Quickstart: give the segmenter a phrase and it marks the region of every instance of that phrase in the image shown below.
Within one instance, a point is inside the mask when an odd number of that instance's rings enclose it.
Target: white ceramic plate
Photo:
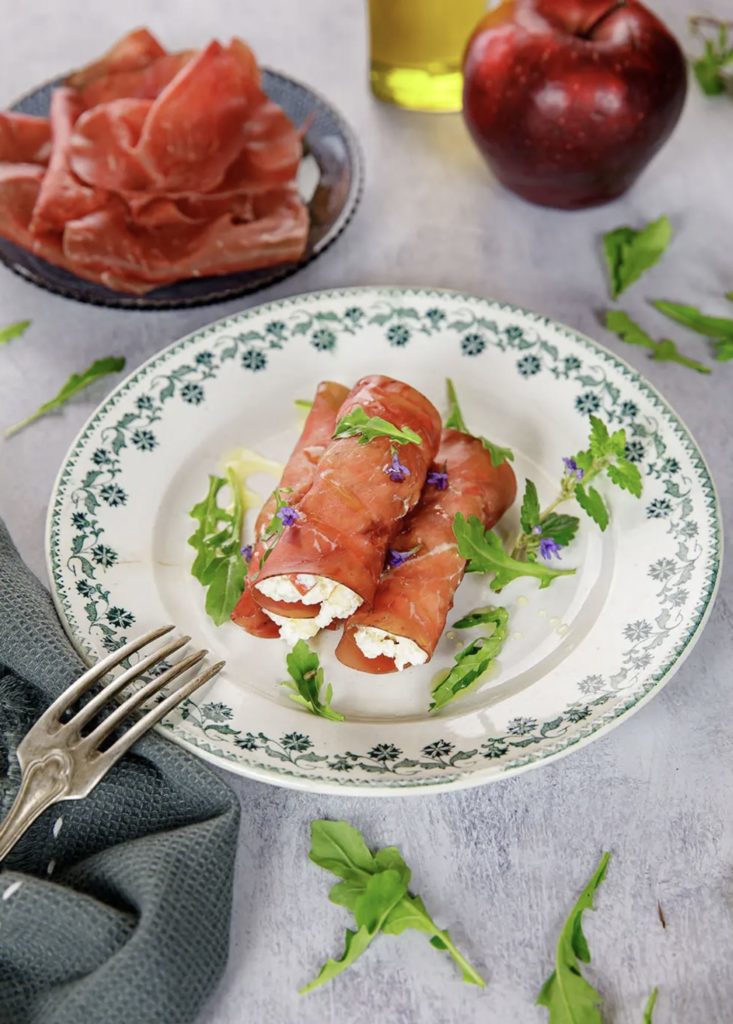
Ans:
[[[70,637],[85,658],[95,659],[140,631],[171,621],[228,665],[208,689],[165,721],[167,735],[224,768],[265,781],[317,791],[387,794],[476,785],[546,762],[607,731],[662,687],[692,648],[711,608],[720,569],[721,525],[715,490],[703,458],[683,423],[656,391],[629,366],[588,338],[550,320],[506,305],[449,292],[406,289],[353,289],[292,297],[216,322],[173,344],[129,376],[93,415],[71,448],[58,477],[48,516],[48,561],[56,604]],[[319,379],[332,378],[348,384],[373,371],[408,380],[442,408],[445,376],[453,377],[470,427],[514,449],[520,489],[526,474],[536,481],[544,504],[554,495],[562,469],[561,458],[585,446],[590,412],[627,431],[628,455],[643,470],[644,494],[640,501],[617,489],[607,493],[613,521],[604,535],[586,519],[562,563],[578,571],[541,592],[531,580],[513,582],[500,597],[510,613],[510,635],[495,669],[481,687],[432,717],[427,710],[435,671],[452,663],[457,640],[444,636],[431,664],[396,675],[370,676],[345,670],[332,656],[336,636],[328,634],[316,642],[344,724],[318,719],[286,698],[283,642],[254,639],[230,623],[217,629],[205,616],[203,589],[190,575],[192,522],[187,515],[227,450],[242,445],[284,461],[300,430],[292,399],[311,396]],[[459,589],[455,615],[487,601],[489,591],[482,577],[471,576]],[[499,531],[517,529],[517,509],[504,519]],[[265,495],[273,480],[253,478]]]

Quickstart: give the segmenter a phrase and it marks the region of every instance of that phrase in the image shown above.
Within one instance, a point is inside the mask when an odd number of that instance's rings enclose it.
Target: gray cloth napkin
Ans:
[[[198,760],[157,735],[149,735],[125,757],[86,799],[55,805],[39,819],[0,866],[0,1024],[186,1024],[194,1019],[225,965],[228,947],[232,879],[240,809],[232,792]],[[0,521],[0,817],[6,813],[18,787],[19,771],[13,750],[42,709],[85,669],[61,628],[48,594],[20,560],[4,526]]]

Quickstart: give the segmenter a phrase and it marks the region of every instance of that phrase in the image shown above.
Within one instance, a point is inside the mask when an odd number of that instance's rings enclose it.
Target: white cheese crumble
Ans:
[[[394,660],[397,670],[401,671],[408,666],[424,664],[428,659],[427,653],[409,638],[396,635],[375,627],[367,626],[362,626],[357,628],[354,639],[361,652],[369,659],[374,659],[383,655]]]
[[[289,642],[313,637],[321,629],[326,627],[335,619],[342,619],[350,617],[362,603],[361,598],[349,588],[326,577],[304,574],[298,574],[295,581],[307,590],[303,594],[288,576],[271,577],[257,584],[258,589],[270,599],[287,603],[301,602],[306,605],[320,605],[317,615],[310,619],[292,619],[267,611],[267,613],[281,628],[281,637]]]

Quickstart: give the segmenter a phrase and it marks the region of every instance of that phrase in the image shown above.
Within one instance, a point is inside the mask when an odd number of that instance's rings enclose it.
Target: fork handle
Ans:
[[[50,806],[66,796],[70,767],[67,757],[61,752],[56,751],[27,763],[24,769],[19,790],[8,814],[0,824],[0,862],[4,859],[16,843],[39,816]]]

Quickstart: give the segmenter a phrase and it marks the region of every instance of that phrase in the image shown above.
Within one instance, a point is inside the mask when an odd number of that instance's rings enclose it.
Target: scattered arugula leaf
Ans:
[[[720,95],[726,91],[726,81],[723,72],[729,65],[733,65],[733,41],[729,41],[729,29],[733,28],[733,23],[725,22],[706,16],[695,16],[690,19],[690,28],[704,43],[704,55],[692,62],[693,71],[698,82],[705,95],[710,96]],[[711,38],[706,30],[715,30],[715,35]]]
[[[332,684],[328,684],[321,698],[321,689],[324,684],[324,672],[317,653],[311,650],[307,643],[301,639],[295,645],[286,658],[287,667],[292,681],[285,681],[281,684],[294,692],[287,695],[295,702],[300,704],[313,714],[334,721],[344,721],[344,716],[330,707],[333,694]]]
[[[658,994],[658,990],[656,986],[652,990],[649,996],[643,1013],[642,1024],[653,1024],[653,1013]]]
[[[341,973],[360,956],[379,933],[398,935],[409,928],[424,932],[435,947],[447,951],[461,969],[464,981],[482,986],[485,982],[454,945],[447,930],[440,930],[430,916],[422,900],[408,891],[411,873],[396,847],[385,847],[372,854],[358,831],[344,821],[315,820],[311,824],[311,842],[310,859],[343,880],[332,887],[328,898],[335,904],[346,907],[354,914],[358,930],[346,929],[344,952],[340,959],[327,961],[315,979],[299,991],[307,993]]]
[[[336,426],[333,437],[338,438],[354,437],[359,439],[359,444],[366,444],[377,438],[384,437],[389,439],[392,444],[422,444],[422,437],[407,426],[399,427],[380,417],[369,417],[361,406],[356,406],[353,410],[341,419]]]
[[[524,576],[538,578],[541,590],[548,587],[556,578],[575,574],[575,569],[560,570],[532,561],[521,561],[514,558],[506,552],[497,534],[484,528],[478,517],[472,516],[467,521],[460,512],[453,520],[453,531],[457,541],[459,552],[468,562],[467,572],[495,573],[490,585],[492,591],[497,592],[514,580]]]
[[[680,353],[674,341],[667,339],[655,341],[637,324],[624,312],[618,310],[609,310],[606,314],[606,327],[615,333],[620,339],[626,343],[643,347],[651,352],[650,358],[657,361],[674,362],[699,372],[707,374],[711,372],[710,368],[699,362]]]
[[[11,436],[38,419],[63,405],[76,394],[89,386],[104,376],[121,371],[125,365],[125,359],[121,357],[106,357],[96,361],[79,374],[75,373],[71,375],[56,396],[43,404],[32,414],[13,426],[5,429],[4,434],[6,438]]]
[[[671,319],[696,332],[712,339],[716,342],[714,352],[715,358],[720,361],[725,361],[733,359],[733,319],[729,318],[712,316],[703,313],[695,307],[679,304],[664,300],[659,300],[651,302],[655,308]]]
[[[492,466],[498,467],[508,460],[514,462],[514,453],[510,448],[502,447],[483,436],[473,434],[467,427],[458,402],[456,390],[452,380],[448,378],[446,382],[449,405],[449,413],[444,423],[445,428],[453,429],[477,438],[490,455]]]
[[[0,329],[0,344],[5,344],[18,337],[24,334],[31,324],[31,320],[23,320],[8,325]]]
[[[603,236],[604,251],[608,270],[611,295],[614,300],[627,288],[642,276],[647,269],[656,264],[670,243],[672,232],[670,221],[665,215],[638,230],[624,226],[609,232]]]
[[[610,856],[606,851],[602,857],[598,867],[580,896],[563,927],[556,946],[555,969],[544,984],[537,998],[537,1004],[546,1007],[550,1012],[549,1024],[603,1024],[600,1013],[601,995],[581,974],[580,963],[590,963],[590,951],[582,927],[582,917],[584,910],[593,910],[593,897],[605,876]]]
[[[210,475],[208,492],[205,498],[190,510],[189,515],[198,522],[198,526],[187,542],[197,551],[191,570],[192,575],[207,589],[205,604],[206,612],[218,627],[227,621],[242,593],[247,572],[247,565],[241,554],[241,540],[244,515],[240,487],[233,470],[229,469],[226,478]],[[220,492],[228,483],[232,496],[232,506],[223,509],[218,502]]]
[[[508,613],[504,607],[476,609],[455,623],[453,628],[462,629],[485,625],[491,627],[491,631],[487,636],[479,637],[455,655],[455,665],[439,679],[432,691],[432,701],[429,707],[430,712],[439,711],[458,696],[465,693],[486,674],[498,655],[507,637]]]
[[[307,412],[311,410],[313,406],[313,400],[294,399],[294,405],[299,409],[303,410]]]

